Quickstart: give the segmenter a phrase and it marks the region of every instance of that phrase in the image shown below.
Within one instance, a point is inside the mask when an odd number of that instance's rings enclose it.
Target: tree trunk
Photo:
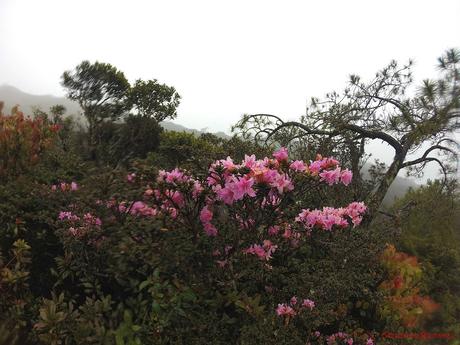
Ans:
[[[369,215],[368,222],[369,224],[376,216],[378,211],[389,188],[395,179],[399,172],[404,161],[405,157],[405,153],[398,153],[394,158],[392,163],[382,179],[375,190],[370,194],[366,201],[367,206]]]

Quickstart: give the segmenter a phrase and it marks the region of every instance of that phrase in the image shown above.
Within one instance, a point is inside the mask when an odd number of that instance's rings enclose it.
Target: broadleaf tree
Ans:
[[[153,118],[158,122],[164,121],[166,119],[173,119],[177,117],[176,109],[180,103],[180,96],[174,88],[165,84],[161,84],[155,79],[146,81],[139,79],[135,81],[135,82],[130,91],[129,96],[133,111],[140,116]]]
[[[98,144],[96,136],[98,127],[105,121],[109,120],[113,121],[118,119],[129,110],[128,93],[130,89],[130,85],[124,74],[115,67],[107,63],[83,61],[72,71],[65,71],[62,76],[62,86],[66,89],[68,98],[78,102],[88,123],[89,138],[90,150],[94,152],[94,148]]]

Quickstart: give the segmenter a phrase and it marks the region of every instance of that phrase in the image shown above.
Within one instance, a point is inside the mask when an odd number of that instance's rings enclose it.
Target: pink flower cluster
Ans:
[[[342,332],[337,332],[337,333],[330,335],[326,338],[327,345],[333,345],[337,344],[338,341],[342,341],[344,344],[349,345],[353,345],[353,338],[351,337],[346,333]]]
[[[256,255],[260,260],[264,260],[267,261],[271,259],[273,254],[276,250],[278,246],[273,244],[270,240],[264,240],[262,245],[254,244],[252,245],[248,248],[242,251],[244,252],[242,253]]]
[[[291,298],[289,303],[285,303],[279,304],[278,305],[276,309],[276,312],[278,316],[287,317],[291,317],[291,318],[298,314],[303,310],[305,309],[309,309],[311,311],[315,306],[315,302],[309,299],[303,299],[302,303],[299,303],[299,302],[296,296],[291,297]]]
[[[233,176],[226,181],[225,187],[218,186],[213,190],[217,192],[218,198],[227,204],[231,204],[236,201],[243,199],[244,196],[255,197],[256,194],[253,188],[254,183],[254,179],[250,177],[244,177],[239,179]]]
[[[287,162],[288,158],[288,152],[286,148],[282,147],[274,153],[273,154],[273,155],[278,162],[282,162],[285,161]]]
[[[113,199],[106,202],[106,207],[120,213],[128,213],[134,216],[138,216],[149,217],[155,216],[157,214],[157,210],[147,205],[145,202],[141,201],[132,202],[122,201],[118,203]]]
[[[255,156],[246,156],[240,165],[235,164],[229,156],[226,160],[221,160],[214,163],[209,170],[209,175],[207,179],[208,184],[217,195],[217,199],[224,202],[225,204],[230,205],[237,201],[241,200],[246,196],[253,198],[257,196],[255,187],[259,184],[267,186],[271,188],[269,195],[271,197],[291,191],[294,189],[291,178],[280,169],[280,161],[287,160],[287,150],[283,148],[273,155],[278,158],[274,160],[267,158],[263,160],[256,160]]]
[[[64,192],[69,191],[75,191],[79,189],[79,187],[77,183],[76,182],[66,183],[64,182],[59,183],[61,184],[56,185],[52,185],[51,188],[52,191],[57,191],[58,189]]]
[[[340,344],[347,345],[353,345],[354,343],[354,339],[348,334],[344,332],[338,332],[325,337],[326,343],[328,345],[336,345]],[[369,337],[368,339],[367,337],[366,345],[374,345],[373,339]],[[322,334],[318,331],[317,331],[313,333],[318,339],[321,335]]]
[[[199,218],[205,234],[214,238],[219,234],[218,225],[214,215],[215,209],[224,206],[251,208],[251,203],[257,204],[263,209],[267,208],[279,216],[284,212],[279,207],[284,197],[294,189],[292,177],[298,174],[310,175],[331,184],[340,182],[348,186],[353,175],[348,169],[341,170],[336,159],[319,157],[308,165],[302,161],[289,161],[287,148],[281,148],[273,154],[273,158],[256,159],[255,155],[247,156],[238,165],[230,157],[214,162],[208,170],[208,175],[203,182],[192,177],[188,172],[177,168],[171,171],[159,171],[156,188],[148,186],[144,194],[144,200],[118,204],[118,211],[124,213],[128,212],[135,216],[154,217],[161,213],[175,219],[184,215],[192,209],[196,209],[193,203],[200,203]],[[341,209],[326,208],[322,210],[303,210],[296,219],[298,223],[303,223],[309,230],[315,226],[330,230],[332,226],[347,227],[349,218],[356,225],[360,223],[364,211],[350,204],[347,208]],[[248,212],[233,212],[229,210],[226,214],[243,230],[251,231],[257,224],[255,218]],[[254,244],[245,250],[245,254],[252,254],[263,260],[269,260],[276,249],[276,245],[268,246],[269,241],[265,240],[264,244]],[[286,219],[283,228],[282,238],[290,240],[292,246],[298,246],[300,233],[290,226],[290,221]],[[269,229],[269,236],[275,236],[281,228],[274,226]],[[136,175],[130,173],[127,178],[131,182]],[[187,223],[191,218],[187,216]]]
[[[58,216],[58,219],[61,220],[68,220],[74,222],[80,220],[80,217],[74,214],[70,211],[61,211]]]
[[[59,221],[65,221],[69,225],[68,232],[74,237],[81,237],[93,230],[101,230],[102,222],[99,218],[95,216],[90,213],[86,213],[81,217],[75,214],[70,211],[61,211],[58,216]]]
[[[315,161],[311,162],[308,168],[308,169],[312,175],[319,175],[320,172],[324,170],[329,170],[334,169],[339,165],[338,161],[331,157],[327,157],[323,158],[321,155],[317,155]]]
[[[206,205],[200,212],[200,219],[203,225],[204,229],[204,230],[208,236],[217,236],[218,232],[216,228],[211,222],[212,218],[213,218],[213,214],[211,210],[209,205]]]
[[[150,207],[145,203],[141,201],[137,201],[133,203],[132,203],[130,207],[126,209],[126,205],[125,208],[125,212],[129,211],[130,214],[135,216],[139,216],[148,217],[156,216],[157,212],[158,211],[154,208]],[[119,211],[120,209],[120,205],[119,207]]]
[[[323,181],[330,185],[336,184],[340,182],[346,186],[350,185],[352,178],[352,173],[350,170],[346,169],[343,170],[338,166],[339,162],[332,158],[323,158],[322,156],[318,155],[316,160],[309,165],[308,170],[312,175],[319,175],[321,181]]]
[[[157,180],[158,183],[166,182],[169,183],[176,185],[180,183],[188,182],[190,180],[190,176],[189,176],[182,171],[177,168],[175,168],[175,169],[169,172],[163,171],[165,170],[160,170],[159,173]]]
[[[157,178],[158,188],[154,189],[149,188],[145,191],[144,196],[147,200],[153,198],[155,202],[157,213],[162,212],[175,219],[186,202],[186,196],[183,192],[179,191],[179,187],[183,187],[191,191],[192,200],[196,200],[204,190],[199,180],[196,180],[184,171],[177,168],[169,172],[161,170]]]
[[[332,185],[341,182],[346,186],[349,185],[352,179],[352,172],[347,169],[343,170],[342,171],[340,167],[335,168],[337,169],[332,170],[324,171],[319,174],[321,181],[325,181],[328,185]]]
[[[337,208],[325,207],[321,210],[315,210],[303,209],[301,213],[296,217],[295,221],[301,223],[309,230],[315,227],[325,230],[331,230],[334,225],[340,228],[345,228],[349,226],[348,219],[350,219],[355,227],[361,223],[363,216],[367,209],[363,202],[354,202],[343,208]]]

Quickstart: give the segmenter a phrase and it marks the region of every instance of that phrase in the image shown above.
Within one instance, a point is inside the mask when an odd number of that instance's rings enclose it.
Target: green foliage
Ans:
[[[118,119],[129,110],[128,95],[130,85],[123,73],[110,64],[97,62],[92,64],[88,61],[83,61],[72,71],[67,71],[62,74],[62,85],[67,91],[67,98],[78,102],[88,123],[88,129],[89,149],[91,158],[96,159],[96,146],[101,143],[100,139],[96,133],[102,124],[107,120],[114,121]]]
[[[105,119],[117,120],[127,109],[126,98],[130,86],[123,73],[110,64],[97,62],[92,64],[88,61],[84,61],[75,67],[75,71],[66,71],[62,76],[62,85],[67,91],[67,97],[78,102],[83,110],[85,116],[91,128],[94,124],[98,124]]]
[[[422,264],[425,273],[423,283],[424,289],[441,307],[427,326],[433,331],[453,332],[457,337],[460,333],[458,322],[460,315],[460,219],[460,206],[457,185],[454,180],[447,188],[439,181],[435,181],[409,192],[405,196],[396,202],[395,209],[402,208],[408,209],[407,213],[399,219],[402,231],[400,239],[397,244],[400,249],[412,255],[416,255]]]
[[[9,318],[24,320],[29,339],[41,344],[201,344],[205,343],[224,344],[231,342],[304,344],[307,332],[317,328],[325,333],[338,329],[351,330],[359,327],[372,328],[378,297],[375,284],[380,276],[378,257],[382,233],[358,229],[348,232],[320,235],[295,256],[279,256],[273,270],[263,270],[250,259],[240,264],[247,267],[240,272],[236,288],[228,283],[229,275],[216,266],[205,239],[192,240],[185,226],[166,224],[164,219],[138,219],[121,214],[106,206],[106,202],[113,199],[119,202],[141,198],[147,181],[155,180],[155,168],[143,162],[135,164],[136,178],[133,183],[126,182],[124,172],[85,164],[58,150],[49,152],[37,166],[33,176],[26,176],[1,187],[0,222],[7,225],[0,233],[4,253],[8,253],[17,239],[24,239],[29,243],[32,262],[27,264],[27,284],[21,288],[27,296],[22,313],[14,312],[10,298],[1,298],[5,310],[0,319]],[[311,323],[307,331],[294,322],[285,329],[273,310],[282,298],[294,294],[314,297],[319,306],[314,318],[301,321]],[[176,147],[178,142],[196,155],[203,154],[207,161],[227,150],[237,150],[238,146],[230,147],[227,141],[208,135],[198,138],[178,133],[165,133]],[[77,239],[55,221],[59,212],[68,209],[81,215],[87,212],[99,215],[104,223],[103,230]],[[76,179],[81,187],[76,191],[52,191],[49,185]],[[176,164],[174,150],[162,164]],[[366,309],[355,308],[356,301],[367,301]],[[237,144],[246,149],[246,143],[236,140]],[[193,166],[185,157],[183,164]],[[205,171],[203,166],[197,166],[198,171]]]
[[[201,134],[199,137],[191,133],[170,131],[164,131],[160,138],[160,144],[157,150],[152,154],[148,160],[149,163],[164,169],[171,169],[179,166],[185,169],[193,170],[197,173],[203,173],[207,170],[209,165],[213,162],[224,157],[230,156],[237,160],[242,160],[245,154],[255,154],[259,156],[268,155],[272,148],[263,147],[236,137],[228,139],[221,138],[211,133]]]
[[[160,144],[160,137],[163,129],[154,118],[145,117],[129,115],[123,123],[111,126],[113,132],[111,137],[103,141],[108,144],[107,153],[108,161],[115,163],[126,163],[130,160],[137,158],[144,159],[151,152],[155,151]]]
[[[176,91],[174,87],[170,87],[165,84],[159,84],[157,79],[145,81],[138,79],[130,89],[129,98],[130,103],[134,108],[139,116],[154,118],[158,123],[166,119],[173,119],[177,116],[176,109],[180,103],[180,96]]]

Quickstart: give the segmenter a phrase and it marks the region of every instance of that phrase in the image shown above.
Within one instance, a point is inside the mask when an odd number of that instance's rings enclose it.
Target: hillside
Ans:
[[[34,95],[26,93],[12,86],[4,84],[0,86],[0,100],[5,101],[5,108],[7,112],[14,106],[19,103],[21,110],[26,114],[32,114],[33,109],[37,107],[46,112],[51,106],[58,104],[65,106],[69,115],[78,115],[81,111],[81,110],[77,103],[62,97],[58,97],[50,95]]]

